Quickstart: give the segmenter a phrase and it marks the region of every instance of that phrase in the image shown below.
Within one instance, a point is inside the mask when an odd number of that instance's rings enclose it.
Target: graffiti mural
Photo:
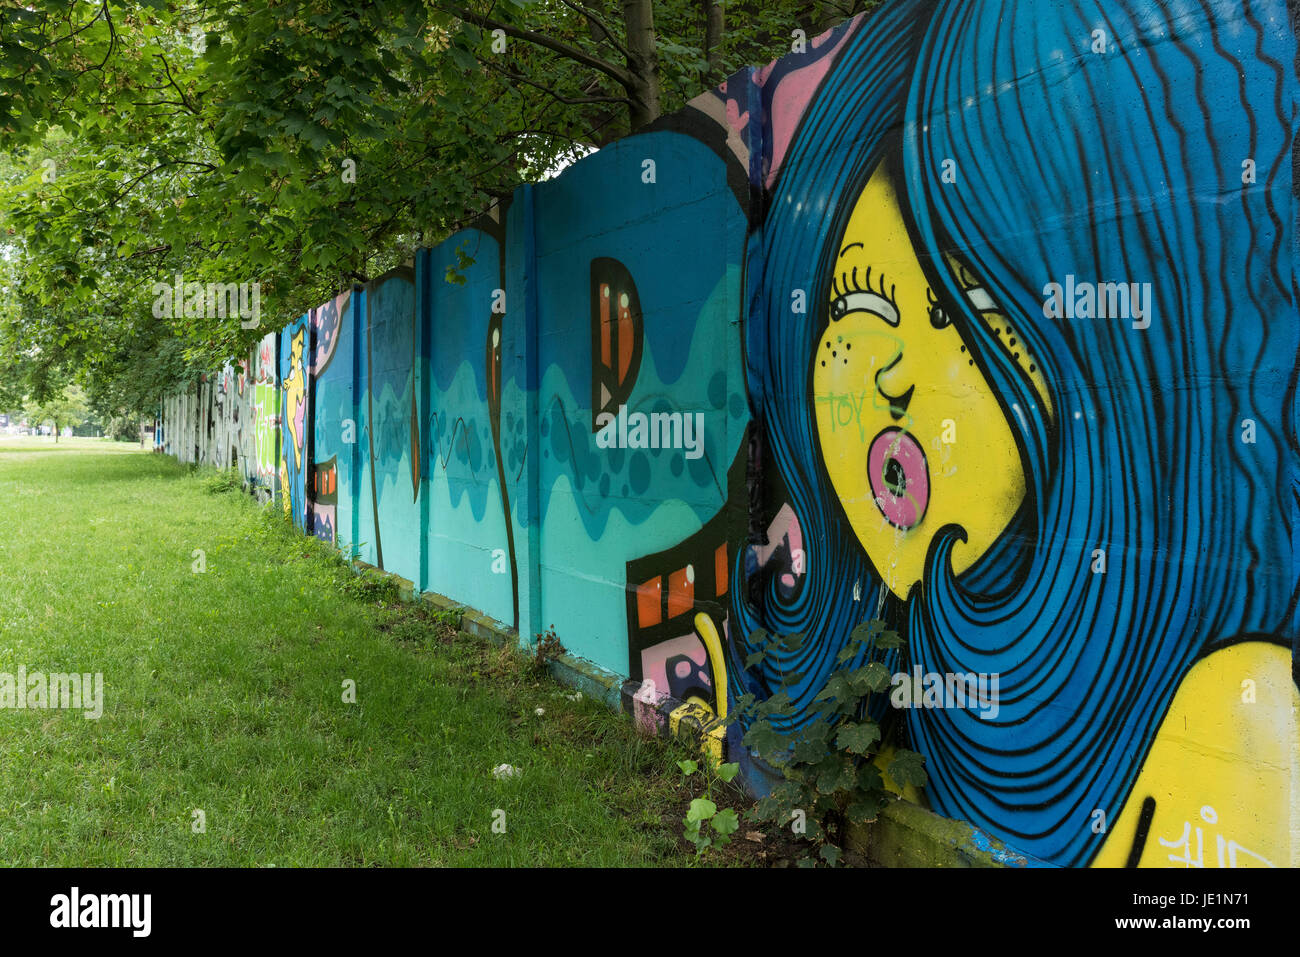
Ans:
[[[280,430],[280,401],[276,357],[277,337],[272,334],[263,338],[255,349],[252,367],[254,371],[251,414],[253,433],[253,463],[251,477],[266,494],[274,495],[278,474]]]
[[[312,318],[310,312],[280,332],[280,363],[282,439],[278,478],[284,511],[298,527],[308,530],[307,489],[306,475],[309,470],[311,452],[308,439],[310,392],[309,364],[312,346],[311,342]]]
[[[296,320],[250,355],[163,404],[163,450],[189,461],[240,463],[308,533],[515,628],[524,642],[552,626],[570,652],[624,678],[624,707],[649,728],[697,726],[704,746],[739,762],[756,793],[772,785],[774,773],[742,746],[743,726],[719,727],[739,696],[775,694],[782,673],[798,673],[777,730],[797,735],[857,624],[880,618],[904,637],[901,649],[858,653],[888,665],[898,692],[875,704],[888,744],[923,754],[929,783],[907,797],[998,836],[1029,859],[1056,865],[1195,867],[1295,866],[1300,697],[1293,672],[1300,591],[1294,543],[1300,491],[1292,149],[1296,50],[1285,3],[895,0],[808,41],[808,50],[739,73],[683,110],[512,196],[471,227]],[[979,708],[930,697],[928,677],[982,688]],[[756,630],[806,637],[748,667]]]
[[[246,486],[259,489],[263,495],[270,495],[270,459],[264,454],[268,415],[264,410],[271,409],[275,403],[266,390],[274,391],[274,371],[261,364],[257,349],[249,357],[227,364],[213,374],[201,376],[188,390],[168,397],[162,407],[162,428],[154,430],[157,449],[182,461],[237,471]]]
[[[749,313],[750,395],[765,426],[766,468],[779,472],[805,543],[807,582],[792,596],[778,577],[731,597],[744,632],[761,624],[818,636],[794,699],[806,705],[864,609],[899,625],[907,641],[897,670],[1000,676],[997,718],[964,708],[904,709],[898,733],[926,756],[930,807],[987,828],[1033,856],[1062,864],[1173,864],[1212,830],[1241,863],[1291,862],[1289,779],[1298,747],[1290,664],[1297,591],[1291,549],[1296,446],[1293,414],[1297,323],[1291,276],[1290,126],[1294,49],[1283,4],[1201,5],[1048,3],[895,5],[847,33],[814,93],[796,84],[801,117],[774,155],[765,222],[750,244],[763,263],[766,306]],[[771,692],[775,672],[733,673],[733,691]],[[1217,739],[1230,760],[1208,758],[1188,741]],[[806,314],[781,309],[796,288],[807,291]]]

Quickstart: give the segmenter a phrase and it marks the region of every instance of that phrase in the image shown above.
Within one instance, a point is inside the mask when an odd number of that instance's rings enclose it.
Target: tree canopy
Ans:
[[[738,68],[789,52],[794,29],[810,35],[870,5],[872,0],[735,0],[725,7],[714,0],[365,0],[356,3],[319,0],[28,0],[0,11],[0,403],[30,394],[41,400],[75,378],[106,417],[144,410],[184,378],[247,350],[251,342],[343,288],[407,260],[417,246],[437,243],[514,189],[675,109]],[[154,315],[152,287],[179,274],[188,282],[260,283],[262,307],[259,327],[229,319]]]
[[[64,428],[77,426],[85,421],[89,411],[84,393],[77,385],[70,385],[40,401],[34,400],[29,401],[22,411],[32,426],[51,425],[55,442]]]

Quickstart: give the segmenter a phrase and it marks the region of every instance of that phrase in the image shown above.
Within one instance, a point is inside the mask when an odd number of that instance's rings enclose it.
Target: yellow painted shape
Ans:
[[[829,297],[833,308],[813,355],[813,386],[816,422],[823,464],[856,534],[881,578],[902,599],[921,577],[929,544],[940,527],[954,522],[966,529],[968,539],[953,550],[954,573],[961,573],[982,555],[1003,531],[1024,499],[1025,483],[1020,456],[1001,405],[965,342],[953,324],[933,325],[931,284],[910,240],[888,169],[882,162],[858,196],[837,251]],[[928,501],[920,521],[905,530],[890,523],[876,503],[868,473],[868,451],[875,437],[890,427],[905,429],[924,450],[929,481]],[[1018,361],[1043,396],[1047,390],[1040,371],[1020,344]],[[990,327],[1005,331],[1006,319],[992,309],[981,314]],[[984,291],[973,287],[968,294],[974,304]],[[961,269],[959,282],[971,281]]]
[[[715,767],[723,761],[725,734],[723,726],[718,726],[711,729],[704,734],[701,745]]]
[[[727,676],[722,644],[712,619],[708,614],[701,612],[695,615],[694,622],[696,631],[707,651],[711,666],[716,704],[715,710],[718,717],[726,719],[727,713]]]
[[[291,497],[289,491],[289,486],[287,468],[287,460],[282,456],[280,464],[279,472],[282,506],[287,517],[291,511]]]
[[[678,737],[681,721],[688,716],[695,716],[706,729],[715,717],[714,713],[696,697],[674,708],[668,715],[668,730],[671,737]],[[722,761],[723,754],[723,745],[725,738],[725,729],[720,724],[705,731],[700,742],[702,751],[711,759],[714,766]]]
[[[702,722],[708,720],[712,715],[706,707],[696,701],[686,701],[668,713],[668,730],[671,737],[678,737],[681,721],[688,716],[697,716]]]
[[[1245,642],[1217,651],[1195,665],[1179,687],[1126,804],[1092,866],[1124,867],[1131,851],[1144,798],[1155,798],[1155,811],[1139,863],[1143,867],[1233,866],[1299,866],[1300,833],[1300,727],[1300,694],[1292,678],[1290,652],[1283,646],[1262,642]],[[1246,681],[1253,682],[1254,703],[1247,702]]]

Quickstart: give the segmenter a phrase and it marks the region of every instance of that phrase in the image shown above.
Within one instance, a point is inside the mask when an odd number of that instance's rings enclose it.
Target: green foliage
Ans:
[[[553,624],[545,632],[537,634],[534,648],[533,665],[535,673],[546,673],[549,669],[549,661],[566,653],[566,650],[558,637]]]
[[[440,627],[444,628],[457,629],[461,621],[461,613],[458,609],[448,608],[434,610],[430,615],[430,620]]]
[[[392,577],[376,572],[365,570],[345,580],[343,584],[343,592],[365,604],[393,604],[401,600],[397,583]]]
[[[126,415],[120,415],[110,419],[106,431],[109,436],[117,441],[138,441],[140,437],[140,430],[142,426],[142,420],[140,416]]]
[[[901,647],[902,638],[878,620],[867,620],[854,629],[837,658],[837,665],[814,700],[813,718],[796,734],[781,733],[773,721],[787,716],[792,703],[783,689],[761,702],[748,695],[734,706],[728,721],[749,720],[743,744],[782,772],[784,779],[754,809],[755,820],[791,826],[817,846],[817,857],[805,863],[835,865],[840,859],[847,825],[871,823],[893,798],[875,761],[882,742],[881,726],[869,715],[872,696],[887,691],[891,681],[889,670],[879,661],[869,660],[874,653]],[[747,669],[778,661],[801,646],[804,636],[773,636],[760,629],[748,636],[748,645],[755,649],[746,659]],[[921,754],[899,748],[888,769],[897,785],[924,786],[926,778]],[[777,668],[783,687],[799,679]]]
[[[193,376],[247,351],[255,340],[352,284],[407,261],[416,247],[441,241],[523,183],[536,181],[632,129],[629,94],[618,76],[656,73],[662,111],[672,112],[737,69],[788,53],[794,28],[813,35],[875,1],[739,0],[727,5],[725,29],[714,48],[705,49],[704,7],[696,0],[654,0],[655,69],[630,59],[621,3],[559,0],[377,0],[364,4],[328,4],[305,0],[141,0],[133,3],[75,4],[64,0],[28,0],[0,9],[0,406],[26,395],[44,399],[75,379],[103,418],[154,412],[159,399]],[[189,282],[260,282],[262,325],[245,330],[238,319],[154,314],[152,286],[180,274]],[[494,51],[492,33],[471,21],[485,13],[513,30],[503,51]]]
[[[718,782],[729,784],[739,772],[739,763],[720,764],[715,768],[707,761],[702,770],[699,762],[692,760],[680,760],[676,763],[685,780],[700,772],[705,782],[706,793],[704,797],[695,797],[690,803],[687,814],[683,821],[685,837],[696,847],[697,856],[702,856],[710,847],[727,845],[740,824],[739,814],[732,808],[719,809],[713,798],[714,788]]]
[[[80,425],[86,418],[89,411],[84,393],[80,388],[74,385],[66,387],[59,392],[41,401],[29,400],[24,407],[24,413],[32,425],[52,425],[56,441],[63,427]]]
[[[207,476],[204,481],[204,487],[210,494],[220,494],[243,490],[243,481],[241,475],[236,469],[220,469]]]

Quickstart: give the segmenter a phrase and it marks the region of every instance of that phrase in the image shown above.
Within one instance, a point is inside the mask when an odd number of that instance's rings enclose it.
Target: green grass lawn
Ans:
[[[351,573],[327,546],[303,537],[241,493],[214,494],[214,480],[157,455],[105,440],[0,438],[0,672],[102,672],[105,704],[99,721],[72,710],[0,710],[0,862],[10,865],[172,866],[529,865],[679,865],[695,860],[679,822],[690,794],[674,766],[684,746],[641,737],[622,717],[534,672],[522,656],[455,633],[423,606],[402,605]],[[503,762],[523,770],[518,778],[497,781],[491,771]],[[356,704],[343,702],[343,683],[356,683]],[[492,830],[497,809],[504,811],[505,834]],[[207,571],[195,572],[195,549],[202,549]],[[196,809],[203,812],[206,831],[195,833]]]

